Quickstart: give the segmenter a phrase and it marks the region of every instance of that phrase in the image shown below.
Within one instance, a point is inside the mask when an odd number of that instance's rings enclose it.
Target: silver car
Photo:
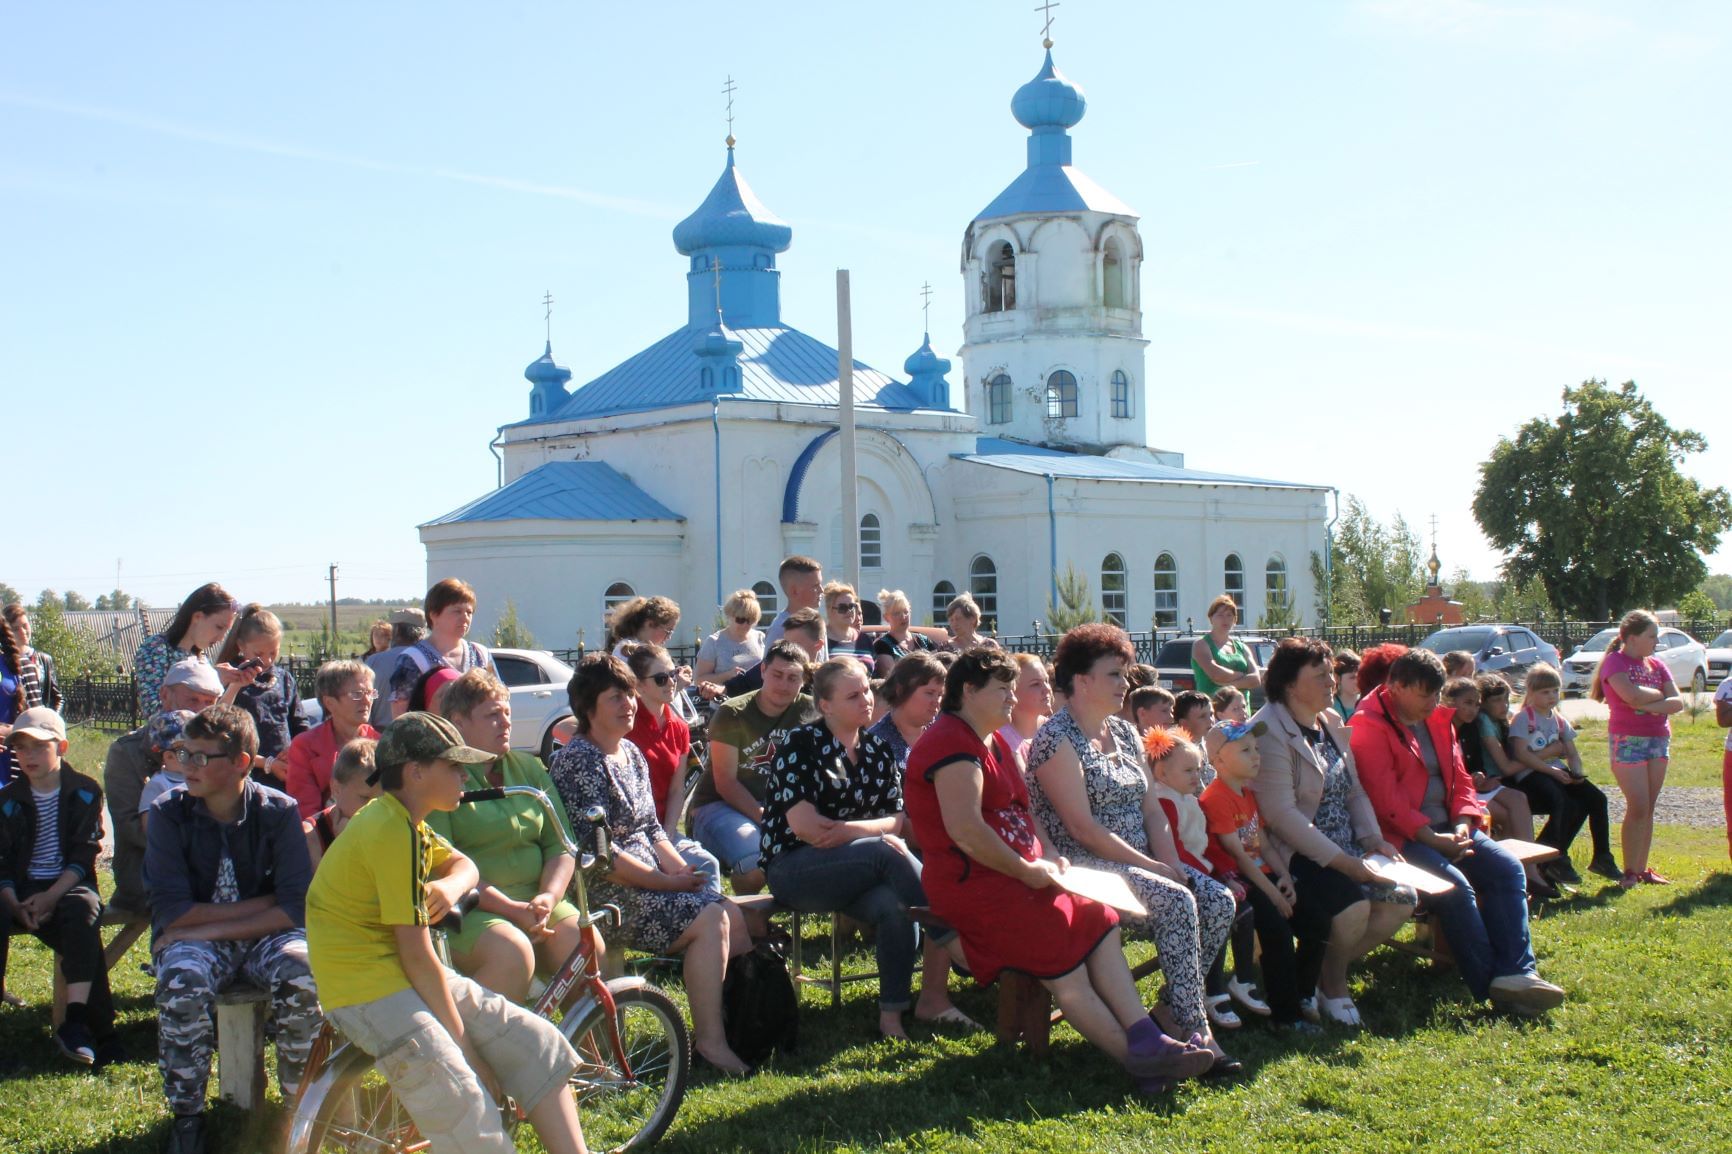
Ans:
[[[512,749],[550,758],[554,747],[554,729],[560,721],[571,716],[567,686],[574,672],[572,667],[549,652],[540,650],[495,648],[490,650],[499,676],[509,689],[512,726]]]
[[[1709,682],[1708,649],[1682,630],[1662,626],[1654,655],[1668,667],[1676,685],[1684,692],[1704,693]],[[1586,696],[1595,670],[1611,642],[1617,637],[1617,629],[1611,628],[1596,633],[1566,660],[1562,669],[1564,697]]]
[[[1707,644],[1708,683],[1717,686],[1732,674],[1732,628],[1723,632]]]

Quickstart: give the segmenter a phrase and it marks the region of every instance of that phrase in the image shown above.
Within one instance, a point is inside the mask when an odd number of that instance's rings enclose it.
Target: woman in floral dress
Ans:
[[[627,739],[637,710],[636,680],[621,659],[601,652],[584,658],[567,688],[578,733],[553,759],[549,773],[563,800],[574,828],[582,828],[585,812],[594,805],[605,811],[612,850],[611,869],[590,891],[595,904],[615,904],[622,914],[618,941],[644,951],[683,955],[683,975],[693,1020],[694,1048],[710,1064],[729,1073],[745,1073],[750,1069],[729,1047],[722,1025],[721,990],[729,957],[746,953],[752,945],[740,910],[714,887],[709,873],[692,863],[708,856],[695,842],[672,840],[659,822],[644,755]]]

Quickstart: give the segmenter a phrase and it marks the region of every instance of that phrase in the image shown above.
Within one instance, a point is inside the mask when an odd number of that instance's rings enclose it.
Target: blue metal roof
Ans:
[[[955,459],[1035,475],[1069,479],[1205,485],[1231,485],[1327,491],[1329,486],[1282,481],[1246,476],[1214,473],[1147,462],[1067,452],[988,437],[977,438],[976,452],[952,454]]]
[[[462,507],[426,523],[423,527],[472,522],[532,519],[594,521],[686,520],[626,479],[604,461],[584,460],[550,462],[533,469],[506,485]]]
[[[1038,165],[1026,169],[977,216],[977,220],[994,219],[1022,214],[1090,211],[1134,217],[1138,213],[1078,169],[1069,165]]]
[[[696,350],[701,332],[684,326],[574,391],[569,400],[548,416],[526,420],[521,425],[654,410],[695,403],[708,403],[717,393],[704,389],[700,373],[701,363]],[[727,329],[724,333],[744,346],[739,358],[740,389],[721,394],[725,398],[753,401],[830,405],[839,405],[838,354],[831,346],[787,326]],[[919,397],[907,386],[857,360],[853,372],[856,405],[908,412],[920,408]]]
[[[677,251],[685,255],[716,247],[756,247],[779,253],[787,250],[791,242],[792,228],[769,211],[756,196],[736,167],[734,149],[730,143],[724,171],[700,207],[674,227],[673,237]]]
[[[1072,141],[1066,130],[1080,122],[1087,108],[1083,91],[1055,68],[1050,49],[1037,76],[1017,90],[1011,104],[1013,116],[1030,131],[1027,147],[1027,168],[978,215],[976,221],[1026,214],[1042,214],[1090,211],[1134,217],[1136,212],[1072,165]]]

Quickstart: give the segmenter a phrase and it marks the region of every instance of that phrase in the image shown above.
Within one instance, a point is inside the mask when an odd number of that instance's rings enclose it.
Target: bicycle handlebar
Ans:
[[[533,786],[521,785],[509,785],[464,791],[460,799],[460,805],[499,800],[512,796],[534,797],[558,830],[566,851],[576,857],[583,868],[589,868],[595,860],[605,860],[609,855],[609,845],[605,811],[599,806],[590,806],[582,817],[595,829],[596,847],[594,857],[587,861],[582,849],[564,833],[565,826],[554,803],[545,792]]]

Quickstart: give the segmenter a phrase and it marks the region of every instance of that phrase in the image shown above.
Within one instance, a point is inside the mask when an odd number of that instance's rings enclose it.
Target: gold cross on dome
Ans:
[[[1034,10],[1043,13],[1044,17],[1043,34],[1043,43],[1045,47],[1050,49],[1052,45],[1050,33],[1053,20],[1052,9],[1062,5],[1055,0],[1046,0]]]
[[[734,112],[734,94],[737,90],[737,86],[729,74],[726,80],[725,86],[722,91],[726,98],[726,118],[728,130],[727,143],[730,148],[735,144],[735,138],[733,134]]]
[[[551,294],[550,289],[544,293],[543,303],[545,310],[544,317],[547,333],[547,339],[550,344],[551,336],[551,306],[554,300]]]
[[[930,282],[924,282],[921,292],[923,299],[923,328],[929,334],[930,329],[929,320],[930,301],[932,293]]]

